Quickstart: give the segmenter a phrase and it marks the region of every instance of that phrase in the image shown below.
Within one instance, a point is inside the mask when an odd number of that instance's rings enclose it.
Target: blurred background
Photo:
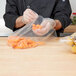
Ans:
[[[6,0],[0,0],[0,36],[7,36],[11,34],[13,32],[11,30],[5,27],[5,22],[4,24],[3,16],[5,12],[5,10]],[[70,0],[71,5],[72,9],[72,10],[75,14],[76,10],[76,0]]]

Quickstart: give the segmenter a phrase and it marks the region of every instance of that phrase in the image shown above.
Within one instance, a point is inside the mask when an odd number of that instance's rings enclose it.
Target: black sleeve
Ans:
[[[71,22],[70,16],[72,11],[71,12],[71,8],[69,0],[57,0],[56,6],[55,7],[53,15],[54,13],[54,19],[55,19],[59,20],[62,24],[62,28],[56,32],[63,32],[64,28],[66,28]]]
[[[14,26],[17,18],[19,17],[17,9],[16,4],[14,0],[6,0],[6,10],[4,16],[3,15],[5,22],[5,26],[9,28],[14,31],[15,30]]]

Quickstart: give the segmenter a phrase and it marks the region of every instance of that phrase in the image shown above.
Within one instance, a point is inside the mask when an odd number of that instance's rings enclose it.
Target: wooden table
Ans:
[[[69,25],[69,26],[65,28],[64,33],[72,33],[76,32],[76,25]]]
[[[51,40],[48,40],[46,44],[45,45],[30,49],[19,50],[13,49],[7,46],[7,40],[6,36],[4,39],[4,37],[0,37],[0,76],[76,76],[76,55],[71,53],[71,48],[65,44],[63,43],[61,43],[58,41],[59,40],[55,38]]]

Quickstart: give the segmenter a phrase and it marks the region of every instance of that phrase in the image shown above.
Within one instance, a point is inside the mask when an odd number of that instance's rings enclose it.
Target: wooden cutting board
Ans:
[[[65,28],[64,33],[72,33],[76,32],[76,25],[69,25],[69,26]]]
[[[34,48],[21,50],[13,49],[7,46],[7,37],[3,38],[5,37],[1,37],[0,40],[0,76],[76,76],[76,55],[71,53],[71,47],[70,47],[63,43],[59,42],[59,38],[53,38],[49,40],[47,40],[45,45]]]

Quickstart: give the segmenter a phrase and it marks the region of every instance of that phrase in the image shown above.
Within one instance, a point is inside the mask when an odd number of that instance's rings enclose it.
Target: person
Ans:
[[[58,36],[60,36],[60,33],[63,32],[64,28],[66,28],[71,22],[70,16],[72,11],[71,12],[71,8],[69,0],[6,0],[6,11],[3,17],[4,17],[5,22],[5,26],[9,28],[14,31],[15,31],[21,28],[27,24],[38,18],[38,15],[40,15],[44,17],[45,18],[49,18],[51,19],[51,23],[54,23],[52,24],[56,26],[55,27],[54,27],[56,31]],[[46,26],[45,25],[44,30],[40,30],[39,33],[43,35],[48,31],[46,30],[51,30],[49,29],[50,27],[50,25],[49,27],[47,23]],[[55,24],[56,22],[56,25]]]

